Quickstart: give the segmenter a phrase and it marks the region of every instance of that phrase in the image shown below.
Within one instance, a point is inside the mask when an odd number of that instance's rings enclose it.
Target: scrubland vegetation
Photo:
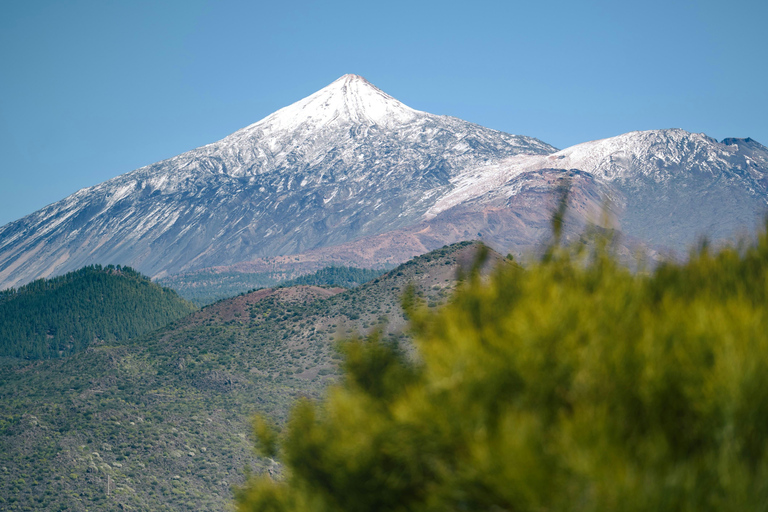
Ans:
[[[245,467],[256,473],[279,471],[279,466],[253,455],[248,422],[256,411],[283,423],[291,406],[300,396],[319,401],[328,382],[336,378],[341,358],[333,349],[335,342],[356,332],[368,333],[386,324],[386,340],[406,339],[399,299],[410,282],[416,286],[416,295],[435,308],[449,297],[455,281],[455,267],[462,252],[475,250],[470,243],[459,244],[426,254],[366,284],[350,290],[302,286],[275,290],[262,290],[219,302],[155,331],[130,339],[92,344],[86,351],[42,362],[0,357],[0,510],[212,510],[230,510],[233,502],[232,485],[244,483]]]
[[[239,510],[312,511],[379,510],[653,511],[766,510],[768,497],[768,235],[764,231],[753,245],[735,249],[700,248],[684,263],[666,263],[650,271],[630,272],[613,258],[608,241],[566,249],[553,244],[540,261],[520,265],[491,252],[493,263],[455,277],[456,266],[476,252],[477,245],[462,243],[425,254],[360,287],[348,290],[304,286],[255,292],[217,303],[144,336],[91,345],[87,351],[49,361],[0,360],[0,508],[63,510],[221,510],[230,506],[234,483]],[[249,452],[248,417],[258,412],[254,433],[261,458]],[[362,337],[341,343],[339,356],[332,346],[359,333]]]

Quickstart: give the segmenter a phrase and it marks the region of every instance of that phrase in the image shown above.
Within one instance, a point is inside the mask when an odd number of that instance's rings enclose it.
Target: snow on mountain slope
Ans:
[[[753,232],[765,215],[768,202],[768,149],[751,139],[729,139],[719,142],[703,134],[690,133],[679,129],[629,132],[616,137],[579,144],[548,155],[515,155],[502,160],[467,168],[452,178],[450,191],[441,197],[424,215],[427,220],[468,201],[481,202],[500,195],[511,198],[520,193],[522,184],[531,182],[544,169],[578,170],[593,175],[600,194],[623,210],[616,218],[624,234],[676,251],[683,251],[700,236],[705,235],[715,239],[731,239],[739,234]]]
[[[600,216],[603,202],[609,204],[608,218],[629,238],[651,245],[680,251],[702,234],[725,240],[741,230],[752,231],[766,211],[768,192],[768,149],[751,139],[729,139],[719,142],[704,135],[676,129],[635,132],[558,150],[536,139],[494,131],[456,118],[417,111],[401,103],[357,75],[345,75],[321,90],[221,140],[80,191],[0,229],[0,289],[96,263],[129,265],[154,277],[257,260],[268,266],[312,253],[316,266],[327,260],[339,264],[347,255],[384,254],[390,263],[454,241],[481,237],[501,251],[523,251],[546,238],[555,191],[566,175],[575,187],[571,211],[576,228]]]
[[[0,288],[22,284],[31,280],[64,272],[92,263],[125,263],[153,276],[328,247],[412,225],[452,186],[451,180],[465,168],[519,154],[548,154],[556,149],[534,138],[505,134],[451,117],[434,115],[409,108],[356,75],[345,75],[325,88],[217,142],[137,170],[80,191],[0,229]]]
[[[611,138],[579,144],[550,155],[546,160],[554,168],[578,168],[608,181],[627,179],[635,179],[641,176],[649,178],[658,183],[685,174],[698,171],[716,174],[734,168],[746,168],[737,143],[729,145],[717,141],[703,134],[692,133],[679,129],[631,132]]]

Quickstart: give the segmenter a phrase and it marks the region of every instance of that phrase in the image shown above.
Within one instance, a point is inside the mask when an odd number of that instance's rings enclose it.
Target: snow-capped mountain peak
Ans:
[[[244,130],[264,130],[265,133],[283,131],[292,131],[306,124],[318,129],[330,125],[355,124],[384,126],[389,127],[411,121],[421,113],[405,105],[382,91],[360,76],[352,74],[346,74],[308,97],[279,110],[262,120],[250,126]]]
[[[614,183],[618,186],[642,183],[668,183],[672,180],[701,179],[695,177],[701,173],[724,180],[732,179],[742,182],[745,189],[764,191],[768,182],[765,178],[763,170],[768,163],[765,147],[749,139],[726,139],[721,143],[703,133],[694,133],[674,128],[656,130],[634,131],[608,138],[581,143],[550,154],[540,155],[514,155],[502,160],[467,168],[452,178],[453,189],[438,200],[426,215],[431,217],[466,200],[484,195],[523,174],[548,169],[570,170],[575,169],[588,173],[604,183]]]
[[[117,177],[77,193],[0,229],[0,287],[17,285],[36,278],[72,270],[91,263],[123,263],[154,276],[334,246],[417,224],[436,199],[451,188],[451,178],[467,167],[520,154],[550,154],[557,149],[536,139],[494,131],[453,117],[435,115],[411,109],[357,75],[345,75],[319,91],[213,143]]]
[[[0,289],[96,263],[129,265],[154,277],[253,260],[293,256],[314,251],[338,255],[337,263],[349,264],[352,253],[369,254],[378,246],[399,262],[419,251],[479,235],[503,249],[531,247],[548,233],[553,188],[564,174],[574,175],[574,209],[583,219],[602,209],[602,197],[610,198],[624,234],[675,248],[701,233],[723,238],[740,226],[752,227],[768,202],[768,148],[748,139],[728,139],[722,143],[703,135],[675,129],[635,132],[559,150],[534,138],[498,132],[457,118],[413,110],[356,75],[345,75],[320,90],[219,141],[117,177],[74,194],[32,214],[0,228]]]
[[[562,169],[577,168],[607,180],[626,178],[639,173],[661,181],[669,176],[669,169],[688,169],[701,162],[710,162],[728,159],[734,151],[702,133],[693,133],[677,128],[656,130],[635,131],[609,138],[582,143],[562,150],[547,157],[548,165]]]

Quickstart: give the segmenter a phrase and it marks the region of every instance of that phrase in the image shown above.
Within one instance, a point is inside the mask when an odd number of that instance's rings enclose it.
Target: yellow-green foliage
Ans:
[[[284,478],[252,477],[238,496],[239,510],[312,511],[500,510],[519,511],[755,511],[768,509],[768,236],[764,235],[748,250],[699,251],[684,265],[666,264],[649,274],[632,274],[603,252],[586,263],[557,249],[542,262],[522,268],[509,263],[488,279],[469,277],[450,303],[437,312],[415,307],[410,314],[419,360],[417,364],[377,338],[347,343],[345,376],[321,404],[299,403],[284,431],[278,456],[285,465]],[[259,433],[273,443],[260,422]]]

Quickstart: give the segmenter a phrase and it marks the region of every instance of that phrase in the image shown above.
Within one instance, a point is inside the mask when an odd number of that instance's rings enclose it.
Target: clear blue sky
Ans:
[[[80,1],[4,0],[0,13],[0,225],[10,222],[82,188],[219,139],[327,85],[345,73],[359,74],[413,108],[458,117],[506,132],[534,136],[561,148],[634,130],[676,127],[716,137],[752,137],[768,146],[768,4],[765,0],[604,2],[550,1],[288,1]]]

